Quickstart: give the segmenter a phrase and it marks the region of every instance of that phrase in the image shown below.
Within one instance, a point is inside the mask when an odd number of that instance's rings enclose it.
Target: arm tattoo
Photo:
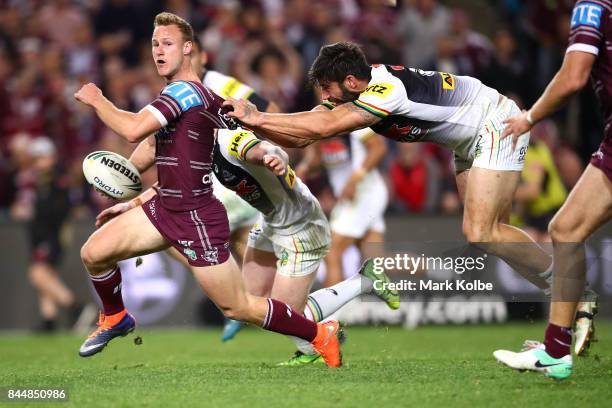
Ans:
[[[367,127],[372,125],[380,121],[381,119],[375,115],[358,106],[351,102],[346,104],[348,110],[358,113],[360,117],[360,125],[364,125],[361,127]]]

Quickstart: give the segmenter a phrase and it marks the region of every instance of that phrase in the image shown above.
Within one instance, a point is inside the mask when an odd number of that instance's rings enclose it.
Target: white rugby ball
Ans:
[[[142,190],[142,186],[140,173],[129,160],[118,154],[108,151],[96,151],[86,156],[83,162],[83,172],[86,179],[89,183],[97,189],[114,198],[120,200],[125,200],[130,199],[138,195]]]

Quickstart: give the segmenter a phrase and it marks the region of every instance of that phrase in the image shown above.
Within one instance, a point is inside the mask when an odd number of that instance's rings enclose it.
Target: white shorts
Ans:
[[[331,241],[331,236],[329,225],[322,212],[323,220],[311,220],[295,233],[290,235],[279,234],[274,228],[267,226],[262,216],[250,231],[247,246],[260,250],[274,253],[277,258],[277,274],[292,277],[306,276],[317,271],[321,261],[328,253]]]
[[[503,121],[508,118],[514,116],[519,115],[521,112],[516,103],[508,98],[502,96],[502,99],[489,115],[480,131],[476,141],[471,149],[469,157],[463,158],[455,155],[455,168],[458,173],[473,167],[504,171],[522,171],[526,154],[529,146],[530,133],[523,134],[518,139],[516,147],[513,151],[511,135],[503,139],[501,137],[505,125]]]
[[[370,231],[381,233],[385,233],[385,227],[384,214],[386,210],[388,202],[388,192],[387,187],[383,179],[378,172],[374,173],[370,173],[358,184],[354,200],[352,201],[339,201],[333,209],[330,218],[331,229],[335,234],[358,239],[362,238]]]
[[[248,228],[252,227],[258,220],[259,212],[245,201],[238,196],[235,192],[226,188],[217,181],[214,185],[214,194],[222,203],[226,209],[229,223],[230,232],[233,232],[239,229],[247,227]]]

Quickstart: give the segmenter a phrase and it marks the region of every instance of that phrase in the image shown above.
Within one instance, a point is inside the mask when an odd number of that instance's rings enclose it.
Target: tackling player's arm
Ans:
[[[227,115],[236,119],[274,142],[286,147],[304,147],[320,139],[331,137],[373,125],[382,119],[350,102],[342,104],[331,110],[324,109],[305,112],[286,114],[263,113],[258,111],[254,105],[245,101],[229,98],[223,104],[234,108]]]
[[[161,125],[151,112],[143,109],[137,113],[130,112],[119,109],[103,95],[100,89],[94,83],[88,83],[82,87],[79,91],[74,94],[75,98],[86,105],[92,106],[103,123],[120,136],[130,142],[138,142],[157,130],[161,128]]]
[[[503,133],[502,137],[512,135],[515,145],[517,139],[520,135],[529,131],[534,124],[553,113],[565,104],[568,98],[576,92],[580,90],[587,84],[592,68],[597,56],[591,53],[579,51],[566,52],[562,66],[550,83],[542,95],[536,102],[531,109],[516,117],[510,118],[505,121],[507,125]]]

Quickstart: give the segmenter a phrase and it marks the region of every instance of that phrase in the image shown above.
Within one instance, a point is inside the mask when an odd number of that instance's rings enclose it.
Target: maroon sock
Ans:
[[[106,315],[112,315],[120,312],[124,310],[121,288],[121,273],[118,266],[107,273],[97,276],[89,276],[102,302],[104,313]]]
[[[549,323],[546,330],[544,343],[546,352],[554,358],[560,358],[571,353],[570,349],[572,340],[572,333],[571,328],[562,327]]]
[[[274,299],[268,298],[269,309],[264,320],[263,327],[264,329],[288,335],[292,335],[311,342],[316,337],[317,331],[317,323],[305,318],[303,315],[284,303]]]

